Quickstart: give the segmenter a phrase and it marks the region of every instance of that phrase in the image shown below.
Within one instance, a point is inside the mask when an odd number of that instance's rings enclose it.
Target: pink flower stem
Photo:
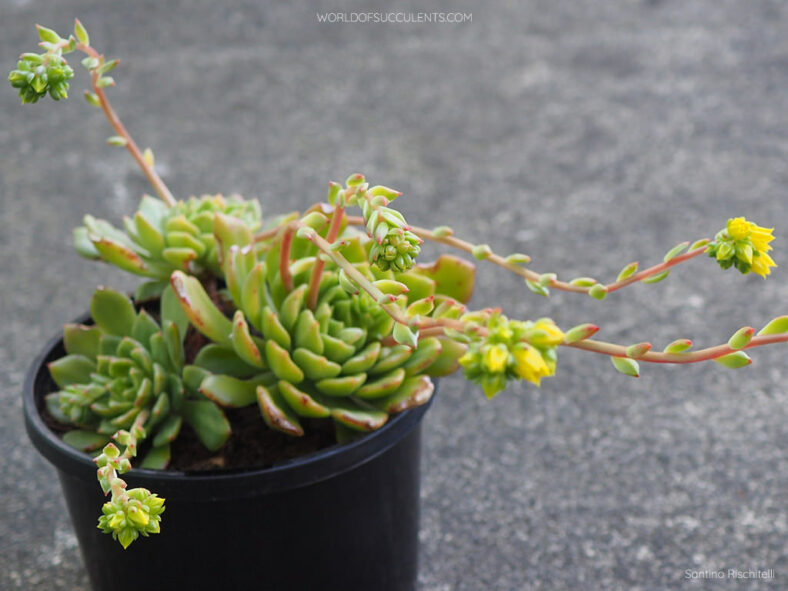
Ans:
[[[313,310],[316,308],[322,274],[325,266],[325,262],[322,258],[318,257],[313,269],[310,279],[308,291],[307,306]],[[326,240],[329,244],[333,244],[337,237],[341,226],[342,219],[345,213],[344,207],[336,207],[331,217],[331,221]]]
[[[747,345],[740,349],[733,349],[727,343],[691,352],[673,353],[648,352],[641,356],[634,358],[638,361],[654,363],[686,364],[707,361],[719,358],[739,350],[749,349],[761,346],[779,343],[788,342],[788,333],[766,335],[754,337]],[[626,351],[627,347],[607,342],[587,339],[569,344],[562,344],[562,346],[580,349],[613,357],[627,357]]]

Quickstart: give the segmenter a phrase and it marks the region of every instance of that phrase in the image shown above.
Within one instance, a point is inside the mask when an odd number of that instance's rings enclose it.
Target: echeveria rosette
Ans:
[[[474,335],[473,327],[484,327],[487,331],[485,336],[469,336],[470,344],[468,351],[460,358],[459,363],[463,367],[466,378],[481,386],[487,397],[491,398],[504,389],[510,379],[522,379],[539,386],[542,378],[554,375],[556,366],[557,356],[556,347],[564,341],[564,334],[549,317],[534,321],[509,320],[497,310],[486,310],[467,314],[462,318],[472,328],[465,334]]]
[[[734,267],[744,274],[751,272],[764,278],[771,273],[771,268],[778,266],[768,253],[772,248],[769,243],[774,239],[773,228],[763,228],[743,217],[729,219],[725,228],[716,234],[715,241],[708,246],[707,252],[711,257],[715,258],[723,269]]]
[[[231,320],[222,314],[196,279],[181,272],[173,273],[172,285],[193,325],[215,342],[204,349],[202,359],[195,361],[212,373],[202,381],[201,392],[218,403],[232,408],[258,403],[263,419],[270,427],[295,436],[303,435],[302,418],[333,419],[340,439],[359,431],[371,431],[384,425],[389,415],[428,402],[434,390],[430,377],[452,373],[466,347],[449,339],[434,337],[421,338],[414,348],[392,342],[395,321],[367,294],[341,284],[338,269],[330,262],[324,267],[315,309],[308,308],[306,294],[318,252],[309,240],[295,237],[290,248],[293,255],[289,268],[294,288],[287,293],[280,274],[281,239],[274,240],[262,261],[255,256],[252,233],[241,222],[222,216],[217,238],[222,245],[231,245],[223,250],[224,271],[228,295],[238,309]],[[457,263],[453,275],[430,276],[429,267],[397,275],[377,269],[368,263],[369,241],[365,238],[344,236],[338,251],[371,281],[410,284],[410,291],[387,302],[405,309],[419,302],[410,310],[423,316],[459,317],[466,308],[451,295],[470,295],[467,287],[473,283],[473,265]],[[258,370],[256,374],[241,378],[224,374],[220,363],[209,361],[233,353]],[[323,231],[328,223],[313,212],[304,217],[318,231]],[[451,267],[448,256],[443,273]]]
[[[146,195],[142,199],[138,210],[133,217],[124,218],[124,230],[117,229],[107,221],[85,216],[84,225],[74,230],[74,244],[78,253],[88,258],[104,260],[125,270],[154,280],[162,290],[173,271],[180,270],[193,275],[211,274],[221,276],[219,256],[214,231],[214,219],[217,213],[240,219],[254,231],[260,228],[262,221],[260,204],[257,200],[245,200],[237,196],[205,195],[178,202],[171,207],[159,199]]]
[[[183,339],[188,323],[170,289],[163,293],[161,308],[162,325],[144,310],[136,311],[128,296],[109,289],[99,288],[91,299],[91,314],[95,325],[65,325],[64,342],[67,355],[49,364],[50,372],[60,390],[46,396],[47,409],[56,420],[78,428],[64,434],[64,441],[78,449],[88,452],[98,449],[120,430],[130,428],[141,413],[148,413],[143,427],[151,439],[151,448],[141,465],[158,469],[169,463],[169,445],[178,435],[184,420],[190,424],[201,441],[208,449],[218,449],[229,437],[230,427],[221,409],[197,393],[201,372],[184,364]]]

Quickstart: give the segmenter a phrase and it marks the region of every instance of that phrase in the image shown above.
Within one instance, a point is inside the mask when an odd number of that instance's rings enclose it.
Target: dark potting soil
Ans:
[[[204,447],[188,424],[184,423],[178,437],[171,445],[171,460],[168,470],[184,472],[266,468],[284,461],[312,453],[336,444],[335,432],[331,421],[302,419],[305,435],[301,437],[293,437],[271,429],[264,423],[257,405],[237,409],[224,409],[231,424],[232,433],[227,443],[216,452],[211,452]],[[76,427],[57,422],[43,406],[40,412],[47,427],[60,436]],[[148,448],[143,444],[138,457],[143,457]]]

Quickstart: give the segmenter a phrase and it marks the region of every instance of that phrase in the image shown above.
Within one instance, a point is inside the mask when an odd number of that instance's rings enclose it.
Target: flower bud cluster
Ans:
[[[492,397],[505,388],[509,379],[523,379],[539,386],[542,378],[554,375],[557,357],[556,348],[564,339],[564,334],[550,318],[542,318],[534,322],[526,321],[509,320],[496,309],[466,314],[463,318],[473,332],[479,332],[479,328],[484,326],[488,333],[483,337],[472,337],[468,351],[458,361],[464,369],[466,378],[480,385],[488,397]]]
[[[55,100],[66,99],[69,86],[68,82],[74,75],[73,69],[67,64],[60,51],[40,53],[23,53],[17,64],[17,69],[10,72],[8,79],[13,87],[17,88],[23,103],[34,103],[48,94]]]
[[[358,204],[362,211],[367,233],[374,242],[369,254],[371,262],[377,265],[380,270],[401,273],[412,268],[421,249],[422,240],[411,231],[401,213],[388,206],[391,201],[402,194],[398,191],[382,186],[369,187],[363,175],[355,174],[347,178],[345,190],[339,190],[338,185],[332,183],[332,189],[329,194],[329,199],[332,204],[337,203],[341,206]]]
[[[135,488],[115,496],[102,506],[102,514],[99,518],[98,528],[105,533],[111,533],[114,539],[118,540],[125,549],[141,535],[146,536],[160,532],[160,526],[161,514],[165,511],[164,499],[143,488]]]
[[[743,217],[729,219],[725,228],[719,231],[715,237],[715,241],[711,243],[707,249],[709,256],[714,257],[723,269],[734,267],[744,274],[751,272],[765,278],[776,264],[768,253],[773,248],[768,244],[775,238],[772,234],[774,228],[765,228],[748,221]]]

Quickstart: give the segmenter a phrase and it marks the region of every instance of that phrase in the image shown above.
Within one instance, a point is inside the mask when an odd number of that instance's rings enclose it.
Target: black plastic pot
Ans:
[[[265,469],[206,473],[183,473],[135,469],[123,476],[130,487],[147,487],[167,500],[160,534],[136,541],[126,550],[95,527],[104,498],[96,479],[95,466],[87,456],[67,446],[45,426],[40,414],[45,394],[56,390],[45,364],[64,355],[61,338],[52,339],[27,374],[24,390],[24,410],[28,435],[44,457],[56,467],[86,567],[94,590],[264,590],[413,590],[416,584],[419,510],[421,422],[428,404],[393,417],[384,427],[350,444],[330,448]]]

